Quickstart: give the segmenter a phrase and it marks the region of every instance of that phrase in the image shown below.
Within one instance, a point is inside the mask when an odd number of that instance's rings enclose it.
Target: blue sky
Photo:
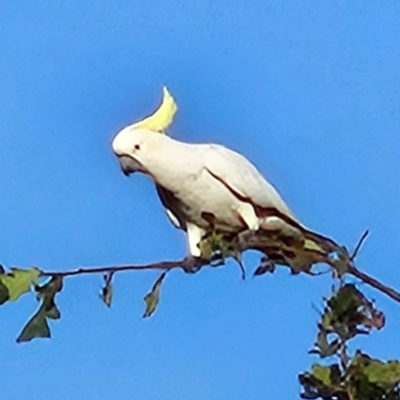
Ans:
[[[285,1],[256,0],[147,1],[8,1],[0,4],[1,61],[0,66],[0,162],[0,262],[7,266],[39,266],[43,269],[64,270],[72,267],[145,262],[179,258],[185,254],[185,237],[168,223],[149,180],[140,176],[124,178],[110,149],[111,138],[120,128],[152,111],[159,101],[162,85],[167,84],[180,106],[171,134],[183,141],[222,143],[244,153],[274,183],[298,217],[310,227],[351,247],[366,227],[372,231],[358,258],[359,267],[400,289],[399,203],[400,183],[400,24],[400,3],[396,1]],[[110,311],[97,298],[102,279],[96,276],[67,280],[59,301],[63,319],[52,324],[53,339],[16,345],[14,339],[37,305],[32,295],[1,309],[0,373],[3,392],[8,400],[21,399],[168,399],[175,400],[296,398],[299,389],[296,376],[315,360],[307,352],[314,340],[321,296],[329,293],[330,279],[288,276],[287,270],[243,282],[236,267],[230,262],[225,269],[205,270],[193,277],[176,270],[165,279],[160,306],[152,319],[142,320],[143,296],[158,275],[150,271],[116,276],[115,301]],[[382,331],[357,343],[378,358],[400,358],[400,306],[381,294],[365,289],[387,313],[387,327]],[[250,271],[258,258],[250,254],[245,259]]]

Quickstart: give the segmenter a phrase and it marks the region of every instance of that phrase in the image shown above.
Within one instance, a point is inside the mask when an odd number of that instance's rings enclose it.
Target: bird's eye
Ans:
[[[135,144],[134,149],[136,150],[140,150],[140,145],[139,144]]]

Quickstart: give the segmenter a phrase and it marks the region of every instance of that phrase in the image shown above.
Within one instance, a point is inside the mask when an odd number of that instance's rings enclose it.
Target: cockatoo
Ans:
[[[242,155],[221,145],[215,144],[194,144],[178,141],[166,135],[165,130],[171,123],[177,108],[176,103],[166,88],[163,88],[163,100],[158,110],[152,115],[121,130],[112,140],[112,148],[119,161],[123,173],[128,176],[133,173],[140,172],[149,176],[154,182],[161,201],[174,225],[187,233],[188,246],[190,255],[194,257],[202,257],[200,243],[210,230],[228,234],[237,234],[246,230],[265,233],[278,232],[279,241],[284,245],[288,242],[293,243],[286,254],[291,254],[292,262],[283,256],[284,262],[291,264],[301,252],[300,262],[304,262],[304,254],[326,254],[335,248],[334,242],[305,228],[293,214],[273,185],[266,180],[252,163]]]

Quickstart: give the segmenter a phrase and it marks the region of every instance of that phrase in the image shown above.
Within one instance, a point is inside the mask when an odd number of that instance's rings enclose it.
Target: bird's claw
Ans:
[[[182,269],[187,273],[193,274],[199,271],[204,264],[205,264],[205,260],[200,257],[197,257],[190,255],[188,256],[187,256],[182,264]]]
[[[254,275],[255,276],[264,275],[262,274],[269,273],[273,273],[275,270],[276,266],[274,262],[275,261],[273,261],[265,255],[262,255],[259,267],[255,270]]]
[[[222,251],[221,250],[217,250],[212,253],[209,264],[213,267],[216,267],[221,266],[225,264],[225,257]]]

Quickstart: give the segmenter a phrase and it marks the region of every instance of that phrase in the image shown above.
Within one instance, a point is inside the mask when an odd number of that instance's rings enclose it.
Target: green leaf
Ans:
[[[353,284],[347,284],[340,289],[328,302],[328,304],[335,313],[340,317],[345,314],[355,313],[359,307],[365,304],[366,300],[362,294]]]
[[[368,378],[369,382],[374,383],[383,388],[389,388],[398,385],[400,382],[400,365],[399,361],[395,360],[389,361],[385,363],[378,360],[370,360],[369,364],[364,368],[363,372]]]
[[[0,281],[0,305],[4,304],[5,302],[9,300],[9,292],[7,287],[3,284],[1,280]]]
[[[326,302],[327,305],[321,318],[321,325],[330,333],[335,333],[343,340],[347,340],[359,334],[368,334],[371,329],[380,329],[384,326],[385,320],[385,315],[374,307],[374,303],[370,301],[352,284],[346,284],[338,289]]]
[[[104,280],[104,285],[101,291],[101,293],[100,297],[107,307],[111,307],[113,295],[112,277],[113,275],[112,273],[108,273],[103,276]]]
[[[303,387],[303,393],[301,394],[301,398],[308,399],[315,399],[320,398],[327,399],[349,399],[343,396],[346,391],[345,387],[342,384],[342,374],[338,364],[333,364],[329,366],[324,366],[317,364],[313,364],[311,372],[307,372],[299,375],[299,379],[300,383]]]
[[[0,289],[0,304],[2,304],[7,300],[11,301],[15,301],[22,295],[30,291],[31,286],[37,284],[37,282],[41,272],[38,268],[34,267],[33,268],[27,269],[12,268],[9,273],[4,273],[4,272],[0,274],[0,280],[1,284]],[[8,299],[6,294],[4,287],[8,290]],[[1,303],[2,299],[3,303]]]
[[[224,239],[224,236],[220,233],[214,230],[213,230],[207,234],[205,238],[202,239],[199,245],[202,257],[206,259],[211,259],[214,254],[218,253],[222,254],[220,258],[224,258],[225,254],[227,250],[227,243]]]
[[[159,300],[161,285],[168,271],[164,271],[159,277],[154,284],[150,293],[147,294],[144,298],[144,300],[146,304],[146,308],[145,312],[143,316],[144,318],[149,317],[154,313],[159,302]]]
[[[51,336],[50,329],[48,325],[44,309],[39,309],[34,315],[28,322],[25,326],[20,334],[17,339],[17,343],[27,342],[35,338],[50,338]]]
[[[28,322],[23,329],[16,341],[19,343],[29,341],[35,338],[50,338],[51,336],[50,330],[47,319],[58,319],[62,316],[55,303],[55,295],[61,291],[63,286],[62,277],[58,276],[54,276],[44,285],[35,287],[38,299],[41,300],[41,304],[38,310]]]
[[[353,358],[349,367],[346,372],[347,379],[354,399],[370,399],[377,400],[379,399],[396,400],[400,399],[399,387],[400,383],[400,363],[397,361],[391,361],[385,362],[372,358],[368,355],[358,350]]]
[[[326,386],[329,386],[331,383],[330,375],[331,373],[331,368],[328,366],[322,366],[318,364],[314,364],[312,367],[312,373],[315,378],[319,381]]]

